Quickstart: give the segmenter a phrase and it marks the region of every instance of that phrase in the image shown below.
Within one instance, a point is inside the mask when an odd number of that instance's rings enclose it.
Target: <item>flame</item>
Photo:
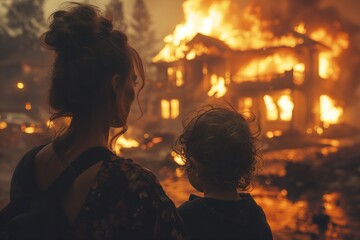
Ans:
[[[330,33],[324,28],[319,28],[310,34],[311,38],[321,43],[322,43],[328,47],[330,47],[330,51],[324,51],[319,54],[319,76],[325,79],[331,79],[335,80],[339,78],[340,73],[340,69],[338,65],[335,60],[341,53],[349,47],[349,34],[341,32],[337,32],[336,35]]]
[[[115,146],[115,150],[116,154],[120,154],[122,148],[129,148],[138,147],[139,145],[139,143],[135,140],[131,138],[125,138],[124,136],[120,136],[116,141]]]
[[[198,44],[194,44],[193,48],[190,51],[186,56],[186,59],[189,60],[195,59],[196,56],[200,56],[204,54],[210,53],[210,49],[205,46],[205,45],[201,43],[196,43]]]
[[[256,59],[251,61],[244,67],[240,69],[234,77],[233,80],[238,83],[244,81],[256,81],[260,80],[267,81],[271,79],[272,75],[277,74],[283,73],[287,71],[293,70],[299,73],[303,73],[305,70],[305,66],[303,63],[299,63],[299,60],[295,56],[289,55],[282,55],[278,53],[273,54],[264,58]]]
[[[289,95],[282,95],[277,102],[279,107],[281,111],[280,112],[280,119],[286,121],[290,121],[292,118],[292,112],[294,108],[294,104],[291,99]]]
[[[294,27],[294,31],[299,32],[297,33],[305,34],[307,30],[306,31],[305,24],[302,22],[300,23]]]
[[[320,120],[325,124],[334,124],[338,122],[343,113],[343,109],[340,107],[336,107],[333,100],[328,96],[326,95],[321,95],[320,98]]]
[[[279,97],[277,101],[276,101],[269,95],[265,95],[263,98],[266,106],[267,112],[267,119],[270,120],[275,121],[273,120],[278,120],[280,115],[280,120],[286,121],[290,121],[292,118],[292,114],[294,107],[294,103],[293,103],[291,98],[288,94],[284,94]],[[282,135],[282,133],[277,131],[277,132],[272,133],[272,132],[267,135],[270,138],[269,136],[278,136]]]
[[[31,126],[28,127],[22,126],[21,129],[24,133],[31,134],[35,133],[35,127]]]
[[[272,97],[268,95],[265,95],[263,98],[266,106],[267,112],[267,119],[270,120],[277,120],[278,118],[278,111],[275,103]]]
[[[208,96],[215,96],[215,98],[219,98],[223,97],[226,93],[227,92],[227,88],[225,85],[225,81],[224,77],[219,77],[215,74],[213,74],[212,76],[211,74],[210,82],[212,86],[210,90],[208,92]]]
[[[185,162],[181,155],[177,154],[177,153],[173,151],[172,150],[171,155],[173,158],[173,159],[175,162],[176,163],[181,166],[185,165]]]
[[[162,61],[170,62],[185,58],[189,60],[194,59],[194,57],[209,50],[207,49],[195,47],[195,49],[190,50],[186,43],[190,41],[197,33],[216,38],[224,42],[233,49],[239,50],[256,49],[278,46],[288,46],[293,47],[299,44],[303,43],[303,39],[297,38],[289,34],[281,37],[277,37],[266,27],[270,24],[260,20],[261,12],[259,8],[248,6],[243,9],[239,9],[239,6],[233,1],[217,1],[205,2],[202,0],[188,0],[183,3],[184,15],[185,19],[183,23],[177,25],[173,33],[164,38],[165,47],[153,58],[154,63]]]
[[[183,71],[181,67],[168,67],[167,69],[168,79],[171,81],[175,81],[175,85],[178,87],[182,86],[184,84],[183,79]]]

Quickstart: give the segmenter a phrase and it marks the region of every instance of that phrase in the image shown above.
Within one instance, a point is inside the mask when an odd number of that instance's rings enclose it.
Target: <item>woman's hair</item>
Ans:
[[[113,29],[111,21],[103,17],[97,7],[88,4],[72,3],[67,3],[65,10],[58,10],[50,16],[50,25],[48,30],[42,35],[41,40],[43,46],[48,49],[55,50],[56,56],[52,69],[51,84],[49,96],[49,102],[50,106],[53,110],[50,120],[54,120],[63,117],[71,117],[71,123],[65,134],[70,135],[74,132],[72,128],[78,124],[84,124],[89,117],[96,113],[101,114],[110,114],[110,107],[115,101],[115,94],[112,90],[111,79],[115,74],[120,75],[123,87],[128,80],[134,64],[143,80],[140,91],[144,85],[144,70],[141,59],[138,54],[128,43],[127,37],[123,32]],[[125,118],[121,120],[124,124],[122,133],[126,131],[126,116],[119,116]],[[106,116],[110,122],[111,116]]]
[[[250,117],[247,121],[246,117],[230,107],[207,105],[195,111],[196,116],[189,121],[184,120],[184,130],[177,140],[175,150],[179,154],[181,155],[185,163],[185,170],[190,171],[194,164],[188,159],[193,158],[195,162],[200,163],[206,175],[206,180],[229,187],[237,187],[242,190],[247,190],[255,173],[256,166],[261,158],[258,152],[258,137],[261,130],[257,127],[256,131],[252,133],[249,126],[250,121],[254,121],[254,117]]]

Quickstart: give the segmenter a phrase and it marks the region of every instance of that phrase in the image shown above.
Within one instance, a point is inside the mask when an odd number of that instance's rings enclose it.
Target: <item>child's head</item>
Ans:
[[[198,111],[196,116],[189,121],[185,126],[183,132],[178,138],[177,143],[181,149],[177,152],[182,155],[185,162],[185,166],[190,182],[197,190],[202,191],[202,183],[213,184],[220,186],[231,188],[236,187],[244,191],[250,185],[258,158],[257,146],[256,142],[259,131],[255,133],[251,133],[248,120],[241,114],[230,108],[208,106]]]

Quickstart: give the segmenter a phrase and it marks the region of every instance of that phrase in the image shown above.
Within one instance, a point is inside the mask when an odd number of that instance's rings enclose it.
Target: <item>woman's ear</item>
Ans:
[[[120,75],[116,74],[114,75],[113,75],[111,80],[112,88],[113,91],[116,95],[117,93],[121,83],[121,79]]]

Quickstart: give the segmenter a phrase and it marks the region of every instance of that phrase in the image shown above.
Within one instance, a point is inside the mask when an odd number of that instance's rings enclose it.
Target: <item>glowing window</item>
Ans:
[[[163,99],[162,101],[161,99],[161,117],[164,119],[174,119],[178,117],[179,115],[179,106],[180,104],[178,99],[174,99],[168,100]]]
[[[267,119],[271,121],[274,121],[279,119],[285,121],[289,121],[292,119],[292,115],[294,107],[294,103],[293,103],[291,98],[289,95],[285,94],[286,95],[281,95],[277,100],[277,101],[272,97],[266,94],[263,98],[266,106],[267,114]]]

